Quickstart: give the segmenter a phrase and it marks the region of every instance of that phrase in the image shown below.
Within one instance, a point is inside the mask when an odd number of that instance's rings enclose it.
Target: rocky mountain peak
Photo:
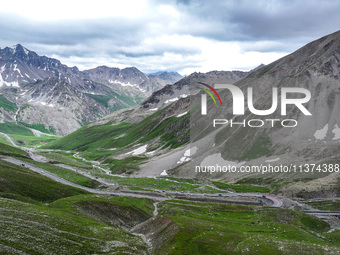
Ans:
[[[135,106],[156,90],[172,82],[165,78],[159,77],[151,79],[135,67],[120,68],[101,66],[80,72],[77,67],[69,67],[63,64],[59,60],[45,56],[40,56],[36,53],[25,48],[20,44],[0,49],[0,93],[17,105],[18,112],[3,114],[0,108],[0,122],[4,120],[9,121],[18,120],[30,124],[42,124],[53,127],[58,134],[64,135],[75,130],[84,124],[106,115],[115,110]],[[20,107],[25,105],[30,107]],[[14,118],[10,116],[16,114]]]
[[[276,164],[300,163],[301,161],[314,163],[321,162],[327,162],[334,159],[339,159],[338,150],[340,138],[340,85],[339,81],[340,73],[340,31],[321,38],[310,43],[290,54],[274,62],[256,70],[243,79],[237,82],[237,86],[246,94],[249,87],[253,88],[253,100],[255,109],[268,109],[272,106],[273,88],[277,88],[279,92],[283,88],[301,88],[310,93],[310,99],[302,104],[311,115],[304,114],[295,104],[287,105],[287,114],[282,114],[282,110],[278,108],[269,115],[260,116],[253,113],[250,109],[246,109],[244,115],[240,115],[237,119],[239,123],[244,119],[248,121],[252,119],[273,119],[294,121],[297,126],[291,127],[266,125],[256,128],[250,127],[250,125],[231,127],[227,125],[219,127],[219,136],[226,138],[220,142],[219,148],[199,148],[203,151],[208,151],[211,155],[213,150],[220,153],[224,159],[236,161],[249,160],[248,164],[255,164],[264,162],[269,155],[277,159]],[[218,119],[222,116],[229,119],[234,117],[231,111],[233,108],[232,103],[233,97],[229,91],[218,91],[224,103],[220,110],[210,111],[209,115],[202,117],[198,111],[192,118],[198,121],[200,125],[211,125],[212,119]],[[246,154],[256,147],[255,140],[257,144],[266,140],[264,148],[261,153],[252,151],[253,155]],[[292,92],[288,97],[293,98],[302,98],[304,94]],[[194,100],[199,103],[200,98],[197,96]],[[244,136],[252,139],[239,139]],[[247,101],[245,96],[245,107],[247,108]],[[277,100],[282,100],[282,93]],[[205,130],[206,126],[202,126],[201,130]],[[251,116],[247,119],[243,116]],[[216,137],[210,140],[213,142]]]
[[[7,47],[5,48],[1,51],[1,55],[5,56],[5,57],[14,59],[23,60],[28,60],[29,57],[35,57],[38,55],[33,52],[27,49],[20,44],[18,44],[11,47]]]
[[[336,32],[311,42],[301,48],[290,54],[268,65],[264,69],[255,70],[252,75],[253,76],[266,75],[278,77],[294,77],[307,75],[308,76],[321,76],[325,75],[333,77],[339,77],[340,55],[340,31]]]

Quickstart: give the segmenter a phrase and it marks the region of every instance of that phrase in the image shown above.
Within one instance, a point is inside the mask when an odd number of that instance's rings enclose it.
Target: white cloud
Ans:
[[[207,72],[213,70],[248,70],[253,68],[262,63],[268,64],[287,54],[286,52],[270,52],[244,51],[238,42],[220,42],[203,38],[194,37],[189,35],[173,35],[160,35],[159,37],[147,38],[138,45],[134,46],[125,46],[119,47],[102,44],[102,49],[111,48],[118,52],[128,52],[131,54],[140,54],[140,57],[131,57],[122,55],[111,58],[104,52],[88,57],[83,56],[79,57],[70,55],[69,57],[54,55],[52,56],[71,66],[76,65],[81,69],[88,69],[100,65],[104,65],[118,67],[136,66],[144,72],[150,72],[156,70],[174,70],[178,71],[182,74],[189,74],[193,72]],[[56,52],[64,50],[66,46],[54,48]],[[77,50],[80,45],[73,48],[70,53]]]
[[[190,73],[195,71],[206,72],[213,70],[248,70],[253,68],[261,64],[268,64],[287,54],[283,52],[278,53],[276,52],[268,52],[248,51],[244,51],[238,42],[219,42],[211,40],[206,39],[198,40],[198,44],[202,49],[201,59],[199,68],[186,68],[181,72],[186,73]]]
[[[15,14],[35,20],[40,21],[48,21],[68,19],[70,20],[79,19],[91,19],[111,17],[127,17],[134,18],[142,15],[147,6],[147,2],[143,0],[100,0],[92,1],[72,0],[73,1],[66,0],[61,0],[52,3],[44,0],[32,0],[30,1],[20,0],[14,1],[5,1],[1,3],[1,12],[5,12]]]
[[[180,15],[179,11],[176,10],[173,6],[169,5],[161,5],[160,4],[159,9],[163,15],[169,15],[173,17],[179,17]]]

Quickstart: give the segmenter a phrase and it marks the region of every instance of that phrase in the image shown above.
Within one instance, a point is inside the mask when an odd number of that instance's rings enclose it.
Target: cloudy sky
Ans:
[[[177,71],[182,74],[189,74],[195,71],[205,72],[213,70],[248,70],[262,63],[267,64],[297,49],[307,43],[324,35],[340,30],[340,1],[332,0],[207,0],[100,0],[93,1],[63,0],[56,1],[35,0],[0,1],[0,48],[19,43],[38,54],[56,58],[70,66],[78,66],[81,70],[103,65],[118,67],[134,66],[146,73],[162,70]]]

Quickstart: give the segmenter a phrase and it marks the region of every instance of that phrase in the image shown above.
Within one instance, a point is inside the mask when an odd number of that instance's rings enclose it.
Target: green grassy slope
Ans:
[[[86,93],[86,95],[105,107],[110,109],[112,111],[118,110],[124,108],[132,107],[142,102],[143,98],[138,98],[140,97],[133,98],[124,94],[119,94],[112,91],[110,91],[110,94],[102,95],[98,95],[90,94]],[[115,98],[114,97],[120,101],[112,105],[109,104],[109,100],[113,98]]]
[[[116,137],[124,133],[131,128],[132,125],[123,123],[118,125],[110,125],[110,124],[98,126],[86,127],[88,126],[83,127],[72,133],[42,147],[44,149],[52,149],[73,150],[82,151],[89,150],[93,150],[99,147],[103,148],[108,147],[113,143]]]
[[[235,192],[254,192],[265,193],[269,193],[270,191],[271,190],[267,187],[259,186],[246,185],[238,184],[230,184],[214,181],[216,182],[212,182],[215,186],[221,189],[230,190],[234,191]]]
[[[89,206],[97,207],[97,212],[102,212],[101,216],[104,218],[110,214],[104,214],[106,208],[114,208],[116,213],[120,213],[138,218],[138,213],[147,214],[136,207],[122,203],[111,202],[109,199],[101,198],[97,198],[94,196],[82,195],[58,201],[49,205],[26,203],[20,202],[12,199],[0,198],[0,208],[2,209],[0,215],[0,244],[0,254],[7,254],[12,249],[25,252],[29,254],[136,254],[145,254],[146,250],[146,246],[140,238],[110,224],[102,222],[102,219],[95,218],[95,213],[84,215],[78,208],[85,203]]]
[[[51,149],[70,150],[82,152],[84,157],[91,160],[98,160],[108,165],[113,173],[119,173],[137,170],[139,165],[147,159],[143,156],[126,156],[123,158],[114,158],[115,155],[124,154],[130,151],[132,146],[139,144],[148,144],[148,151],[155,150],[159,148],[176,148],[189,142],[189,134],[188,132],[189,118],[188,114],[181,117],[168,116],[167,111],[167,107],[147,117],[138,124],[133,124],[123,123],[116,125],[109,123],[103,125],[91,126],[85,126],[69,135],[47,144],[41,147],[43,149]]]
[[[29,124],[22,122],[17,123],[13,122],[6,122],[0,124],[0,132],[4,133],[10,136],[13,140],[19,146],[24,146],[28,147],[33,146],[38,146],[58,139],[58,136],[40,136],[38,137],[34,135],[31,129],[33,129],[49,134],[55,134],[55,130],[50,126],[47,130],[44,125],[40,124]],[[0,142],[10,144],[2,135]]]
[[[17,145],[21,147],[29,147],[40,146],[49,142],[51,142],[56,140],[60,137],[54,136],[42,136],[36,137],[38,136],[24,135],[12,134],[8,134]],[[18,142],[19,140],[20,142],[20,143]]]
[[[15,112],[17,109],[17,105],[14,103],[8,100],[2,95],[0,95],[0,108],[3,108],[9,111]]]
[[[315,202],[308,202],[307,204],[319,210],[337,211],[340,211],[340,201],[317,201]]]
[[[188,134],[185,132],[180,132],[186,130],[186,128],[189,123],[189,116],[187,115],[179,118],[175,117],[166,118],[164,115],[167,108],[164,109],[149,116],[139,123],[135,125],[126,123],[122,123],[117,125],[113,125],[109,123],[102,125],[88,127],[88,125],[54,142],[48,144],[42,147],[48,149],[77,150],[76,151],[94,150],[100,148],[120,148],[137,143],[146,143],[158,137],[161,141],[163,146],[177,147],[188,142]]]
[[[44,176],[36,173],[22,166],[19,166],[0,159],[0,195],[7,197],[9,193],[15,196],[13,197],[22,197],[38,201],[39,202],[52,202],[61,198],[82,194],[87,194],[88,192],[62,184],[55,182]],[[19,159],[25,161],[31,161],[28,155],[24,150],[0,143],[0,156],[7,156]]]
[[[127,231],[145,221],[151,235],[155,233],[152,240],[156,248],[152,254],[297,254],[340,254],[340,231],[336,230],[331,232],[328,224],[314,217],[291,210],[277,208],[234,206],[219,204],[176,201],[165,201],[158,204],[159,216],[150,221],[154,210],[153,202],[147,199],[93,195],[81,190],[58,183],[25,168],[0,160],[0,254],[13,254],[24,252],[31,254],[146,254],[147,246],[139,236],[133,234]],[[128,178],[114,177],[116,181],[122,184],[137,187],[157,187],[174,190],[177,186],[191,190],[196,189],[197,180],[175,179],[180,183],[171,183],[171,181],[140,178]],[[28,160],[25,151],[0,143],[0,154]],[[215,182],[221,188],[245,189],[245,185],[236,185],[230,186]]]
[[[0,159],[0,254],[15,254],[23,252],[31,254],[145,254],[147,247],[140,237],[121,229],[121,225],[116,225],[114,219],[122,214],[127,226],[133,219],[136,224],[151,217],[151,213],[154,209],[152,203],[147,199],[108,198],[90,195],[85,191],[55,182],[42,175],[33,172],[24,167],[12,164]],[[9,156],[27,160],[27,154],[22,150],[0,143],[0,155]]]
[[[32,131],[28,128],[17,124],[13,122],[3,122],[5,123],[0,123],[0,132],[2,132],[8,134],[13,134],[29,136],[33,136],[33,135]]]
[[[134,96],[128,95],[124,93],[118,93],[113,89],[106,85],[101,83],[96,83],[96,85],[101,87],[103,94],[95,94],[85,93],[85,95],[91,98],[103,106],[113,111],[125,108],[133,107],[142,102],[145,98],[138,96]],[[109,101],[114,98],[115,98],[115,102]]]
[[[28,154],[24,151],[18,148],[16,148],[10,145],[2,143],[0,143],[0,157],[1,155],[6,156],[8,156],[20,158],[24,158],[29,159],[29,158]]]
[[[44,133],[50,134],[54,134],[55,136],[55,131],[53,127],[48,127],[50,128],[46,129],[45,125],[41,124],[29,124],[24,122],[20,122],[20,124],[26,127],[30,128],[35,129]]]
[[[51,202],[61,198],[75,195],[87,193],[85,191],[61,184],[53,181],[39,174],[33,172],[23,167],[18,166],[2,160],[0,160],[0,192],[5,193],[9,193],[18,195],[30,198],[36,200],[40,202]]]
[[[170,218],[180,229],[173,238],[169,238],[155,253],[156,254],[240,254],[336,254],[340,252],[340,243],[334,242],[340,235],[340,231],[336,231],[331,234],[327,233],[330,225],[318,219],[295,211],[276,208],[265,208],[211,204],[198,204],[186,202],[172,201],[160,203],[160,214]]]
[[[36,166],[55,174],[60,177],[71,182],[87,187],[92,188],[96,188],[101,185],[97,182],[80,174],[70,170],[47,163],[33,161],[27,154],[26,152],[18,148],[8,145],[0,143],[0,155],[13,157],[29,163]],[[41,188],[46,187],[53,184],[47,177],[43,182],[41,178],[42,176],[34,173],[24,167],[19,167],[13,164],[9,163],[5,161],[0,161],[0,171],[1,175],[6,176],[7,180],[0,180],[1,181],[11,182],[14,186],[16,186],[12,183],[20,181],[22,185],[23,187],[20,186],[16,189],[19,190],[24,189],[23,193],[28,192],[29,185],[23,185],[25,183],[32,183],[37,184],[42,181],[42,184],[47,181],[45,185],[38,186]],[[24,178],[20,180],[16,178],[17,175],[21,176],[26,175],[27,179]],[[39,188],[36,193],[40,193],[44,194],[46,190],[39,191]],[[0,187],[0,191],[7,186],[3,183],[2,187]],[[54,194],[53,192],[50,194]]]

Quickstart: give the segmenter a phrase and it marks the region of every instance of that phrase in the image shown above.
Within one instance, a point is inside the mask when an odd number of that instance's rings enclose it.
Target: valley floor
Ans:
[[[30,149],[21,150],[11,146],[0,144],[0,225],[2,230],[0,236],[0,254],[7,254],[234,254],[340,254],[340,231],[330,228],[329,224],[316,218],[294,210],[279,208],[294,203],[268,194],[268,190],[262,187],[235,185],[225,187],[223,183],[169,177],[157,178],[135,178],[109,174],[96,162],[78,159],[57,151],[42,152],[38,155]]]

